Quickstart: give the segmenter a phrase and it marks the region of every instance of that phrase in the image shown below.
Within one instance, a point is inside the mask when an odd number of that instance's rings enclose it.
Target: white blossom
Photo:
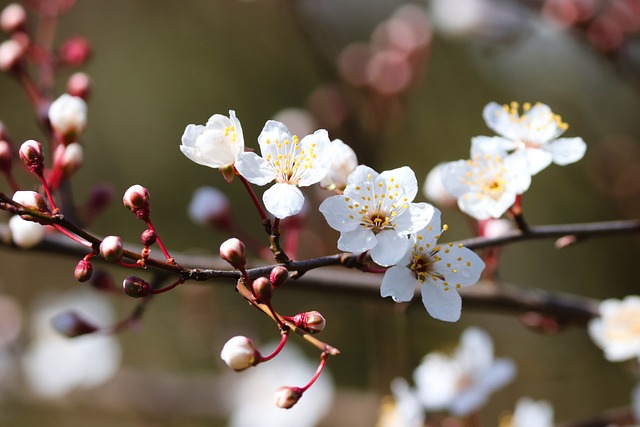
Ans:
[[[553,408],[549,402],[543,400],[535,401],[531,398],[523,397],[518,400],[510,423],[509,427],[554,427],[554,412]]]
[[[74,142],[77,137],[84,131],[87,123],[87,104],[82,98],[69,95],[70,94],[63,94],[51,104],[48,113],[49,120],[53,129],[61,135],[72,140],[67,142]]]
[[[277,218],[285,218],[299,213],[302,209],[304,202],[304,196],[298,187],[304,187],[317,183],[325,177],[332,160],[331,144],[326,130],[318,130],[313,134],[305,136],[301,141],[296,135],[291,135],[286,126],[280,122],[269,120],[265,125],[258,139],[262,157],[252,152],[244,152],[239,155],[235,166],[239,173],[251,183],[262,186],[275,180],[277,182],[263,194],[263,201],[267,210]]]
[[[504,156],[508,152],[523,152],[527,161],[527,167],[530,174],[535,175],[553,162],[559,165],[565,165],[576,162],[584,156],[586,149],[586,145],[582,138],[557,138],[568,129],[568,125],[545,104],[537,103],[532,106],[528,103],[523,104],[523,114],[519,115],[519,104],[514,102],[509,105],[500,105],[496,103],[490,103],[483,109],[483,116],[488,126],[501,136],[493,137],[478,136],[472,139],[472,155],[488,153],[492,154],[499,153]]]
[[[411,236],[411,245],[402,259],[394,266],[385,272],[381,287],[381,295],[385,297],[390,296],[397,302],[410,301],[417,287],[421,287],[422,299],[423,303],[430,315],[437,319],[454,322],[460,318],[462,304],[458,289],[475,284],[479,279],[485,265],[478,255],[463,246],[452,243],[438,244],[442,232],[447,229],[446,225],[441,229],[440,211],[435,209],[432,219],[426,227]]]
[[[588,326],[588,331],[591,338],[604,351],[606,359],[612,362],[622,361],[634,358],[640,358],[640,296],[627,296],[622,300],[608,299],[601,302],[599,308],[600,316],[591,320]]]
[[[490,394],[510,382],[515,375],[516,367],[510,359],[494,359],[492,340],[488,334],[479,328],[472,327],[466,329],[461,336],[460,343],[452,355],[436,352],[427,354],[415,371],[413,376],[418,396],[427,411],[435,411],[446,410],[457,416],[467,415],[483,406],[488,399]]]
[[[349,176],[347,185],[343,194],[330,197],[324,200],[319,208],[330,226],[341,233],[337,244],[339,250],[357,253],[369,252],[373,261],[382,266],[394,265],[403,257],[410,243],[408,235],[425,227],[433,215],[434,207],[425,203],[411,203],[417,194],[417,181],[414,173],[408,166],[384,172],[379,174],[369,167],[361,165]]]
[[[348,176],[355,170],[358,165],[358,162],[356,154],[352,148],[339,139],[336,139],[331,142],[332,148],[332,160],[327,175],[320,183],[321,187],[331,190],[343,191],[347,184]]]
[[[213,168],[222,168],[233,164],[238,156],[244,149],[244,142],[242,128],[240,122],[235,115],[235,111],[229,110],[229,117],[218,114],[211,116],[205,125],[188,124],[182,136],[180,150],[188,158],[196,163]]]

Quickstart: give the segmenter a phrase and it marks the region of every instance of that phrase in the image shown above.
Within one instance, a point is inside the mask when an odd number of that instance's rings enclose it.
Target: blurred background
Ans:
[[[88,38],[93,50],[91,61],[82,68],[94,81],[87,132],[82,136],[86,159],[74,182],[73,193],[82,204],[95,184],[111,183],[115,202],[88,228],[98,235],[117,234],[137,244],[142,226],[118,201],[131,184],[145,185],[151,194],[154,223],[170,251],[214,257],[228,233],[194,224],[186,212],[193,192],[202,185],[216,186],[229,197],[236,222],[263,240],[257,217],[239,182],[227,184],[217,171],[192,163],[179,152],[180,137],[188,123],[204,124],[211,115],[234,110],[242,124],[246,146],[257,148],[257,137],[266,120],[276,117],[302,133],[321,128],[353,147],[360,161],[379,171],[409,165],[421,183],[436,164],[468,157],[471,136],[493,134],[481,117],[487,102],[544,102],[570,125],[565,137],[581,136],[589,145],[584,160],[566,167],[552,166],[535,177],[523,199],[525,215],[531,224],[557,224],[635,218],[640,214],[640,3],[630,0],[440,0],[414,2],[373,0],[258,0],[254,1],[212,0],[81,0],[60,18],[56,44],[76,35]],[[240,386],[253,372],[232,375],[219,359],[219,350],[232,335],[249,335],[261,348],[273,348],[279,336],[274,326],[237,296],[230,281],[189,284],[154,299],[140,325],[102,343],[105,347],[75,361],[64,350],[36,353],[41,339],[52,340],[38,322],[42,307],[89,306],[87,316],[105,325],[126,317],[135,306],[133,299],[102,294],[76,282],[72,274],[77,258],[11,250],[0,248],[0,338],[1,342],[0,425],[94,426],[226,426],[239,410],[253,411],[255,425],[263,425],[262,400],[269,409],[273,391],[283,384],[254,379],[256,386]],[[548,400],[555,407],[556,421],[589,418],[606,409],[628,405],[635,378],[625,364],[609,364],[582,328],[572,327],[550,336],[527,331],[516,316],[463,309],[462,319],[453,325],[431,319],[417,300],[407,307],[369,296],[312,291],[290,286],[277,294],[276,304],[283,313],[319,310],[329,321],[321,338],[342,350],[342,356],[331,359],[317,397],[304,396],[307,409],[286,412],[279,425],[373,426],[392,378],[410,376],[426,352],[454,347],[462,330],[476,324],[494,337],[496,355],[513,359],[519,369],[515,381],[494,395],[480,416],[490,426],[522,396]],[[518,286],[573,293],[599,299],[639,293],[639,240],[634,235],[591,239],[558,251],[552,241],[521,242],[505,250],[499,270],[504,281]],[[42,138],[25,95],[11,77],[0,74],[0,118],[16,143]],[[316,207],[327,194],[311,189],[299,258],[334,254],[338,235],[325,224]],[[32,358],[61,369],[109,372],[77,387],[39,387],[40,377],[25,373]],[[454,211],[443,211],[443,221],[449,224],[448,240],[470,237],[465,217]],[[294,338],[299,348],[292,356],[313,372],[318,358],[316,350]],[[278,372],[280,382],[293,365],[274,365],[254,370]],[[62,93],[72,70],[63,69],[58,75],[58,93]],[[129,273],[119,269],[107,269],[117,284]],[[25,173],[18,177],[26,189],[34,186],[35,181]]]

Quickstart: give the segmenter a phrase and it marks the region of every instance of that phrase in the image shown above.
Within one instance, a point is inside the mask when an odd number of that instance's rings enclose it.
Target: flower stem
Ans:
[[[274,358],[284,347],[287,341],[289,335],[289,331],[288,328],[287,329],[283,329],[281,333],[281,340],[278,346],[277,347],[270,355],[266,356],[261,356],[259,360],[257,360],[255,364],[256,364],[268,361]]]
[[[262,220],[263,224],[268,223],[270,224],[270,221],[265,211],[257,197],[250,184],[242,175],[238,175],[241,181],[246,189],[258,212]]]
[[[276,262],[285,264],[291,261],[283,250],[280,244],[280,233],[279,229],[280,219],[275,217],[271,230],[270,239],[271,246],[270,247],[274,255]]]
[[[323,351],[321,355],[321,359],[317,369],[311,380],[308,382],[309,383],[300,389],[304,392],[305,391],[312,386],[319,377],[325,366],[329,354],[325,351]]]
[[[167,261],[167,263],[172,264],[176,264],[175,261],[168,252],[166,248],[162,242],[155,228],[149,218],[146,222],[146,223],[149,229],[153,231],[156,235],[156,242],[161,250]]]

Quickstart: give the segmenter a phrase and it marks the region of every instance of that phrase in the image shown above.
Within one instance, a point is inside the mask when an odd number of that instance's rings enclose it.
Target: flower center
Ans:
[[[267,140],[266,144],[274,144],[276,148],[276,156],[268,154],[265,159],[272,164],[276,172],[276,181],[282,183],[297,185],[306,170],[313,168],[313,161],[316,157],[315,150],[316,143],[311,143],[307,152],[300,147],[298,136],[293,135],[291,140],[287,139],[283,141],[275,140],[276,141]]]
[[[364,227],[372,230],[376,234],[383,230],[387,229],[391,229],[395,228],[395,224],[392,224],[390,219],[386,212],[382,211],[377,209],[371,212],[367,212],[362,215],[361,223]]]

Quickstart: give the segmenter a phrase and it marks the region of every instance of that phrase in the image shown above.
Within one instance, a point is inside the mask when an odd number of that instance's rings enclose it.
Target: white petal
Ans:
[[[472,167],[467,160],[459,160],[446,163],[444,164],[442,172],[442,180],[443,184],[449,193],[453,195],[454,197],[459,198],[464,194],[469,192],[471,187],[468,182],[467,173],[472,171]]]
[[[508,136],[510,125],[511,127],[511,121],[509,118],[509,114],[505,111],[503,106],[494,102],[491,102],[484,107],[483,112],[483,117],[488,127],[501,135]]]
[[[444,275],[447,282],[454,286],[459,285],[464,287],[475,284],[479,279],[481,274],[485,267],[484,263],[480,257],[472,251],[464,247],[461,248],[455,245],[449,246],[445,245],[438,254],[440,260],[435,263],[435,269]]]
[[[545,149],[550,152],[553,158],[553,162],[559,165],[565,165],[576,162],[582,158],[586,151],[586,145],[582,138],[576,137],[578,138],[562,138],[554,141],[546,145]]]
[[[498,155],[502,157],[506,156],[508,151],[516,149],[516,145],[512,140],[500,137],[494,137],[478,136],[471,139],[471,158],[475,158],[476,156],[493,155]]]
[[[300,212],[304,204],[304,197],[301,191],[294,185],[282,183],[276,183],[263,193],[263,201],[267,210],[277,218],[282,219],[296,214]]]
[[[270,164],[253,152],[244,152],[239,154],[236,160],[235,165],[236,168],[241,175],[251,183],[262,186],[267,184],[275,179],[275,172]]]
[[[347,186],[344,192],[344,195],[355,200],[359,200],[362,194],[362,188],[368,185],[371,186],[374,180],[378,178],[379,174],[368,166],[360,165],[349,176]]]
[[[304,174],[297,185],[304,186],[308,186],[316,183],[322,180],[326,175],[331,164],[332,156],[332,146],[327,131],[323,130],[317,130],[314,134],[306,136],[300,141],[300,148],[309,154],[313,150],[315,158],[312,160],[310,168],[305,170]]]
[[[359,227],[359,216],[354,214],[354,209],[348,209],[349,203],[345,201],[346,196],[339,195],[330,197],[324,200],[319,207],[320,212],[323,214],[329,226],[338,231],[343,232],[352,231]]]
[[[404,167],[382,172],[379,176],[384,179],[388,185],[393,185],[397,184],[400,197],[406,197],[408,202],[412,202],[416,196],[418,188],[417,181],[414,171],[405,165]]]
[[[265,157],[269,154],[273,156],[277,156],[277,153],[275,143],[277,141],[282,142],[286,140],[291,140],[292,136],[286,126],[282,123],[272,120],[266,121],[266,123],[261,133],[258,138],[258,142],[260,147],[262,156]]]
[[[446,409],[454,399],[457,393],[457,385],[461,379],[461,371],[455,362],[450,358],[440,353],[431,353],[426,356],[418,367],[414,370],[413,377],[417,389],[418,397],[427,411],[436,411]]]
[[[519,150],[503,159],[503,165],[506,170],[504,177],[506,183],[505,185],[509,192],[513,192],[517,194],[522,194],[529,188],[531,181],[531,174],[528,172],[529,168],[527,156],[523,150]]]
[[[416,232],[415,232],[414,236],[420,236],[421,245],[425,245],[429,251],[436,243],[442,231],[441,226],[441,212],[437,209],[434,208],[433,216],[427,225],[422,229]]]
[[[361,253],[367,251],[375,247],[377,243],[376,235],[370,230],[363,227],[357,227],[355,230],[347,232],[342,232],[337,245],[338,249],[346,252]]]
[[[411,203],[408,209],[396,217],[393,221],[396,226],[395,231],[400,234],[411,234],[426,227],[434,214],[435,208],[430,204],[422,202],[423,203]]]
[[[428,280],[423,283],[421,291],[423,303],[429,314],[436,319],[451,322],[459,320],[461,312],[461,296],[450,286],[447,291],[440,281],[434,282]]]
[[[539,172],[546,168],[551,163],[552,159],[552,155],[547,151],[542,149],[534,148],[527,148],[525,150],[528,166],[528,173],[531,175],[535,175]]]
[[[413,297],[418,282],[410,269],[405,266],[398,265],[391,268],[385,272],[381,286],[380,292],[382,297],[386,297],[391,296],[395,302],[403,302],[410,301]]]
[[[410,244],[410,240],[406,236],[400,235],[393,230],[384,230],[376,235],[377,243],[370,251],[371,258],[376,263],[382,266],[390,266],[395,264],[403,258]]]

